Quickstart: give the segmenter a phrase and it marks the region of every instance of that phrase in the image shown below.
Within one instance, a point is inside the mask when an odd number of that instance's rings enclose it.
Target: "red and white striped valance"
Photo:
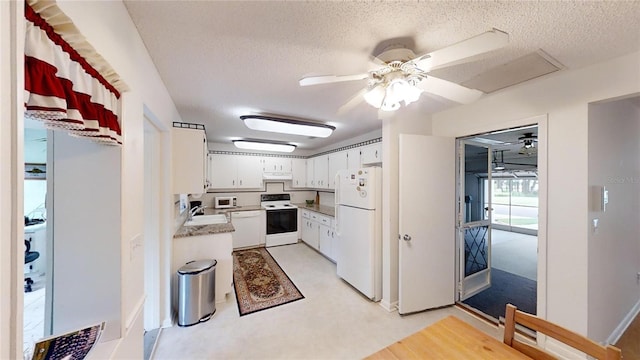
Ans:
[[[120,110],[119,97],[126,86],[109,66],[81,36],[69,18],[51,1],[30,1],[25,4],[26,31],[25,48],[25,116],[42,122],[50,129],[67,129],[71,135],[86,137],[109,144],[122,144],[120,123],[117,118]],[[86,54],[82,54],[64,38],[74,38],[75,46],[79,45],[82,52],[93,51],[89,57],[94,64],[88,63]],[[56,30],[54,25],[64,24],[64,33]],[[55,20],[53,25],[48,22],[47,18]],[[95,62],[102,71],[96,70]]]

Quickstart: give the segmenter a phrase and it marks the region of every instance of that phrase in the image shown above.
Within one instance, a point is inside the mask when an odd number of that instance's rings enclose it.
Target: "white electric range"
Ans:
[[[290,194],[263,194],[261,197],[261,207],[266,210],[266,233],[265,246],[269,247],[290,244],[298,243],[297,226],[297,206],[291,204],[290,198]]]

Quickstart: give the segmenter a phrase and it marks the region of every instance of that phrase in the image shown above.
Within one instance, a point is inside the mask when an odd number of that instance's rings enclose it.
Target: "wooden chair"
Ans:
[[[521,311],[511,304],[506,304],[504,343],[532,358],[538,360],[555,360],[558,358],[537,347],[515,339],[515,325],[518,324],[536,331],[542,333],[600,360],[620,360],[622,357],[621,350],[611,345],[605,346],[599,344],[586,337],[569,330],[533,315]]]

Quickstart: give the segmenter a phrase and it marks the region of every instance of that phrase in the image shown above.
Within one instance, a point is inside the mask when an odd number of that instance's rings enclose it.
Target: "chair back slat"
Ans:
[[[611,345],[605,346],[601,345],[586,337],[536,316],[521,311],[511,304],[507,304],[505,315],[505,324],[504,343],[513,347],[531,357],[535,359],[557,359],[542,349],[530,345],[515,339],[515,325],[518,324],[544,334],[600,360],[617,360],[621,359],[621,350]]]
[[[533,359],[540,360],[558,360],[558,358],[532,345],[523,342],[518,340],[514,340],[512,347],[517,350]]]

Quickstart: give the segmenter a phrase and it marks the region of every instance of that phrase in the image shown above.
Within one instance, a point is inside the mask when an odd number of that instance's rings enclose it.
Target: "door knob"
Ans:
[[[403,237],[404,242],[405,241],[409,241],[411,240],[411,236],[410,236],[407,234],[406,233]]]

